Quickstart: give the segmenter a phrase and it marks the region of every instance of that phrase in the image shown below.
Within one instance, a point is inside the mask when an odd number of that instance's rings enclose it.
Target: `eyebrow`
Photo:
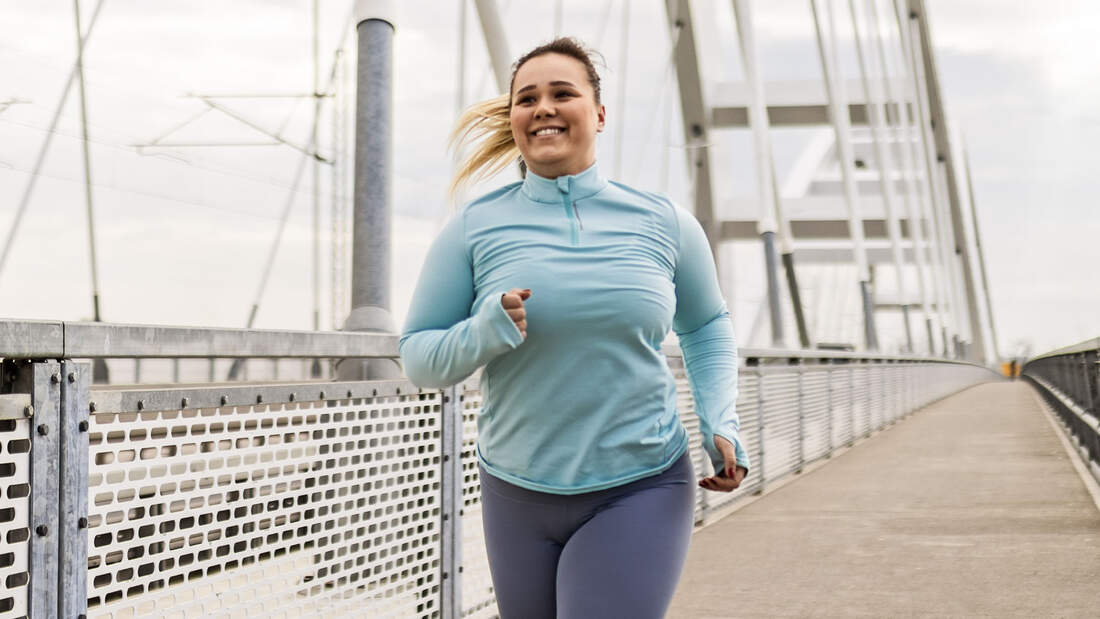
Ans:
[[[557,81],[550,82],[549,86],[568,86],[576,88],[576,85],[567,81],[559,80]],[[537,87],[535,84],[524,86],[524,87],[516,91],[517,95],[526,91],[534,89]]]

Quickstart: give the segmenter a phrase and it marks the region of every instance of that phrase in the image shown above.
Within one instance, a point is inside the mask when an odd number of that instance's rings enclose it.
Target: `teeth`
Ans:
[[[541,136],[562,133],[564,129],[558,128],[545,128],[539,130],[534,134],[537,136]]]

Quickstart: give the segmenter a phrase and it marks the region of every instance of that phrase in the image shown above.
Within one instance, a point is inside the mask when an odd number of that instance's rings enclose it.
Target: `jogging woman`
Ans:
[[[683,567],[693,523],[695,477],[687,450],[688,438],[676,411],[676,384],[660,348],[670,328],[678,334],[707,451],[718,474],[696,482],[707,490],[730,492],[740,484],[750,465],[738,435],[736,349],[731,321],[718,287],[712,254],[699,222],[667,198],[604,179],[595,160],[596,137],[606,123],[599,78],[588,51],[575,39],[559,38],[528,53],[515,62],[509,94],[472,107],[459,121],[455,138],[474,142],[474,149],[458,172],[453,186],[497,172],[522,157],[526,177],[465,204],[435,240],[423,267],[399,346],[407,376],[420,387],[442,387],[458,383],[482,366],[483,408],[478,420],[478,445],[486,545],[498,605],[503,619],[663,617]]]

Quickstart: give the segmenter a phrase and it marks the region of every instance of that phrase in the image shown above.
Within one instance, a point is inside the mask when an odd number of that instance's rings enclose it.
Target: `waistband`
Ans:
[[[689,450],[686,450],[664,470],[656,474],[613,487],[585,493],[567,495],[541,492],[517,486],[494,476],[479,465],[480,480],[483,491],[488,490],[504,497],[523,502],[550,505],[576,505],[597,503],[646,489],[668,485],[687,484],[695,484],[695,477]]]

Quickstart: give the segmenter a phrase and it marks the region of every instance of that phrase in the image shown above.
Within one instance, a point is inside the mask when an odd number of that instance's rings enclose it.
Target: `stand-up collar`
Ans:
[[[545,203],[560,204],[563,195],[567,195],[573,200],[582,200],[595,194],[607,187],[608,181],[598,173],[598,165],[595,163],[577,175],[565,175],[552,179],[539,176],[528,170],[522,186],[523,193],[532,200]]]

